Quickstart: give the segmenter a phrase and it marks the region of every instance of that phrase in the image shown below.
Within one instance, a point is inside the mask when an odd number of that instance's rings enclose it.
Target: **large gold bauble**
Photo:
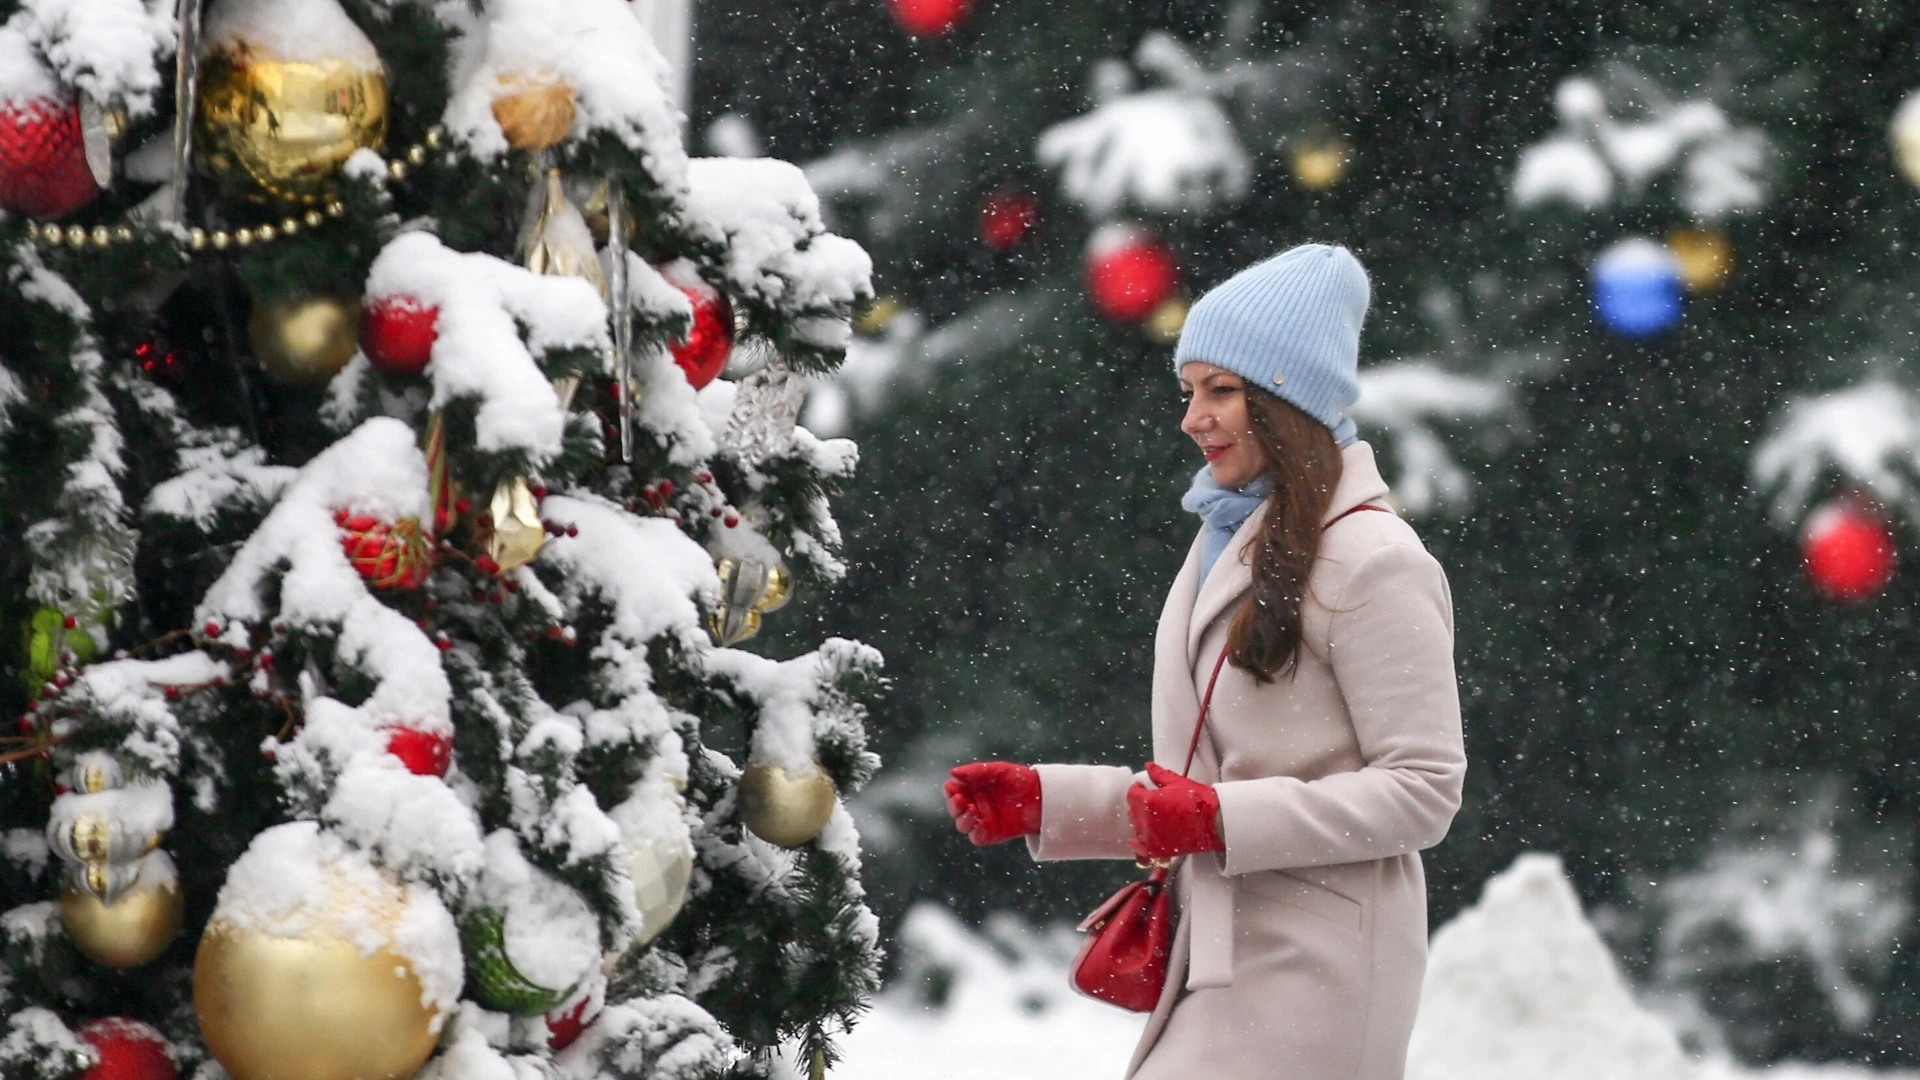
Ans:
[[[532,152],[547,149],[564,139],[576,120],[577,110],[574,89],[554,76],[513,76],[502,80],[502,91],[493,98],[492,111],[510,146],[516,150]]]
[[[217,916],[201,940],[194,970],[194,1002],[204,1043],[234,1080],[404,1080],[419,1069],[436,1046],[435,1013],[423,1003],[422,985],[408,962],[385,948],[366,955],[348,939],[328,934],[290,939],[242,929]]]
[[[779,765],[760,763],[747,768],[740,779],[738,793],[741,820],[760,839],[785,847],[798,847],[816,838],[832,815],[837,795],[832,779],[817,764],[796,777]]]
[[[323,386],[351,360],[358,348],[359,300],[324,295],[297,300],[255,304],[249,323],[249,338],[253,351],[270,377],[286,385],[313,387]]]
[[[359,148],[379,149],[385,139],[389,114],[386,76],[376,67],[371,70],[343,58],[302,61],[282,60],[242,41],[215,48],[201,61],[197,132],[209,169],[224,180],[246,180],[269,196],[297,203],[318,204],[325,198],[340,167]]]
[[[170,875],[161,883],[140,882],[108,905],[77,883],[68,883],[59,899],[61,920],[74,945],[90,960],[107,967],[126,968],[142,965],[161,955],[177,936],[182,926],[183,897]]]

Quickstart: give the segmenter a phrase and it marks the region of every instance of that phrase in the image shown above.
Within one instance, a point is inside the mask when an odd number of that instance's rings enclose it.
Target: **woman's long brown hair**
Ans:
[[[1342,454],[1329,428],[1284,399],[1249,384],[1244,391],[1253,434],[1265,462],[1265,474],[1272,484],[1271,506],[1262,528],[1249,546],[1253,591],[1230,625],[1228,648],[1231,661],[1263,683],[1296,670],[1302,642],[1302,609],[1309,575],[1317,555],[1325,518],[1342,471]]]

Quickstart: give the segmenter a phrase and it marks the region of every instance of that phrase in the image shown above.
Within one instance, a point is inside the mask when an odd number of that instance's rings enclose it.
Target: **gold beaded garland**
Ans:
[[[317,228],[323,223],[324,218],[321,212],[317,210],[308,210],[304,216],[304,222],[307,227],[312,228]]]
[[[114,228],[113,233],[113,240],[123,243],[130,242],[134,236],[132,229],[125,225],[121,225]]]
[[[279,229],[281,234],[287,236],[295,235],[300,230],[300,224],[299,220],[293,217],[286,217],[280,224]]]
[[[202,250],[207,246],[208,236],[204,229],[197,227],[188,229],[188,243],[190,248],[195,251]]]
[[[390,177],[395,180],[401,180],[405,178],[407,171],[407,164],[402,160],[398,159],[388,162],[388,172]]]
[[[68,227],[65,238],[68,246],[79,247],[85,244],[87,233],[84,227],[77,225]]]
[[[408,149],[406,156],[410,163],[417,166],[425,163],[427,156],[426,147],[416,144]]]
[[[110,241],[111,235],[107,227],[103,225],[97,225],[89,232],[89,238],[95,246],[105,247]]]
[[[231,235],[226,230],[215,230],[211,236],[212,246],[218,251],[224,251],[229,247],[232,241]]]

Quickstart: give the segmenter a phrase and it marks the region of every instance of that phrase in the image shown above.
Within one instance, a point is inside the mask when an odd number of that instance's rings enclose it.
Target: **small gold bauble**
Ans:
[[[1344,174],[1348,162],[1349,152],[1345,143],[1335,138],[1324,138],[1309,142],[1295,149],[1291,159],[1291,168],[1296,181],[1303,187],[1312,191],[1325,191],[1336,185]]]
[[[323,223],[324,217],[320,211],[316,210],[308,210],[303,217],[304,224],[310,228],[317,228]]]
[[[545,529],[529,485],[524,477],[514,477],[498,483],[489,503],[490,525],[487,531],[486,551],[503,573],[531,562],[543,547],[545,539]]]
[[[1155,307],[1143,327],[1146,337],[1155,344],[1168,345],[1177,343],[1191,306],[1184,297],[1174,296],[1163,301]]]
[[[69,246],[80,247],[85,244],[88,234],[86,229],[78,225],[73,225],[68,227],[66,234],[66,241]]]
[[[88,235],[92,244],[97,247],[104,247],[108,245],[111,239],[111,232],[105,225],[94,226]]]
[[[836,790],[830,777],[817,764],[797,777],[778,765],[763,763],[747,768],[739,781],[738,792],[741,821],[757,836],[771,843],[786,847],[797,847],[813,840],[825,826],[835,807]]]
[[[189,248],[196,251],[203,250],[208,242],[208,236],[205,230],[199,227],[189,228],[187,235],[187,241]]]
[[[564,139],[576,119],[575,93],[572,87],[552,76],[540,77],[515,76],[502,80],[502,90],[492,101],[492,111],[510,146],[516,150],[534,152],[548,148]]]
[[[1716,290],[1724,284],[1730,272],[1732,259],[1730,242],[1725,233],[1716,228],[1704,226],[1678,228],[1670,232],[1667,243],[1680,265],[1682,279],[1689,290],[1697,293]]]
[[[873,336],[883,333],[904,310],[902,303],[895,296],[883,295],[874,299],[865,311],[855,320],[854,327],[855,331],[863,335]]]
[[[359,301],[322,295],[299,300],[256,304],[249,322],[249,339],[254,352],[269,376],[286,385],[314,387],[326,384],[353,356],[358,348]]]
[[[419,144],[415,144],[407,149],[405,156],[407,161],[411,164],[416,166],[425,164],[427,157],[426,147]]]
[[[126,968],[144,964],[162,954],[182,929],[183,898],[170,873],[160,883],[141,882],[107,905],[77,883],[68,883],[59,899],[61,920],[75,946],[92,961],[107,967]]]
[[[300,230],[301,226],[299,219],[292,217],[285,217],[280,223],[279,227],[280,231],[283,235],[290,236],[297,234]]]
[[[225,230],[216,230],[211,237],[212,246],[217,250],[224,250],[229,247],[232,241],[232,237],[230,233]]]
[[[202,1036],[209,1050],[234,1080],[404,1080],[418,1070],[436,1046],[435,1013],[423,1003],[421,983],[408,962],[384,947],[365,956],[354,942],[328,933],[305,938],[278,937],[238,928],[217,916],[201,939],[194,969],[194,1003]]]
[[[385,73],[337,56],[310,61],[283,60],[245,42],[232,42],[213,50],[201,61],[198,130],[210,169],[222,178],[245,179],[270,196],[289,201],[315,203],[325,197],[339,168],[358,148],[378,149],[385,137],[388,120],[388,93]]]

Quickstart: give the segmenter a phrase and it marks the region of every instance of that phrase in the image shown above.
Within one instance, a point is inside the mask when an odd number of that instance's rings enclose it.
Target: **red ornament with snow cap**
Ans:
[[[1092,305],[1104,316],[1117,321],[1136,323],[1146,320],[1176,289],[1178,274],[1173,254],[1160,239],[1144,229],[1118,224],[1101,227],[1090,239],[1087,254],[1087,288]]]
[[[0,104],[0,209],[42,220],[58,219],[90,203],[101,191],[87,160],[79,105],[42,98]]]
[[[355,570],[377,590],[411,590],[423,584],[431,567],[431,550],[417,519],[409,517],[390,523],[368,515],[352,515],[340,510],[335,519],[342,530],[342,545]]]
[[[688,335],[669,344],[674,362],[683,370],[690,385],[697,390],[711,383],[725,369],[732,347],[735,331],[734,311],[726,295],[691,272],[676,267],[663,271],[663,276],[686,296],[693,309],[693,320]]]
[[[175,1080],[176,1071],[167,1053],[165,1040],[157,1030],[143,1022],[121,1017],[107,1017],[93,1020],[81,1026],[74,1034],[92,1046],[99,1056],[99,1063],[81,1075],[80,1080]]]
[[[358,338],[362,349],[374,366],[392,375],[417,375],[423,371],[431,359],[431,350],[437,338],[438,307],[423,304],[408,296],[388,296],[371,300],[362,309]]]
[[[1859,602],[1880,594],[1891,579],[1899,561],[1892,532],[1870,499],[1856,494],[1833,499],[1814,509],[1803,525],[1800,538],[1805,568],[1813,588],[1826,599],[1841,602]]]

